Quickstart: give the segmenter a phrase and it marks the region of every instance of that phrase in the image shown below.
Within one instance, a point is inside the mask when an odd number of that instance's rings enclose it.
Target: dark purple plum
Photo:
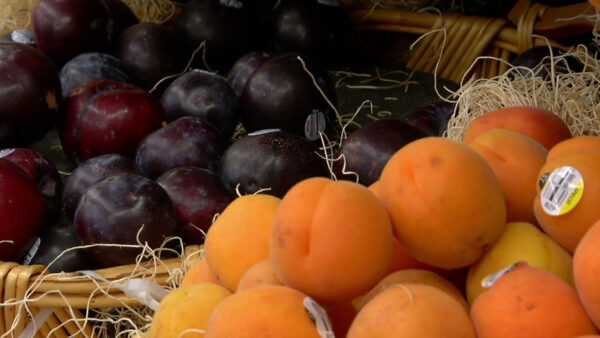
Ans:
[[[60,135],[65,153],[76,162],[80,162],[84,160],[104,154],[114,153],[133,158],[139,143],[144,137],[153,131],[160,128],[165,118],[164,110],[159,100],[153,95],[135,86],[104,79],[100,79],[75,88],[71,93],[67,102],[67,113],[61,122]]]
[[[21,43],[34,47],[38,47],[35,40],[35,35],[33,31],[28,29],[16,29],[7,33],[0,38],[0,41],[14,42]]]
[[[272,16],[273,26],[273,39],[277,52],[291,52],[309,55],[321,62],[327,63],[331,61],[338,61],[342,57],[346,42],[352,28],[350,19],[346,10],[337,0],[282,0]]]
[[[175,208],[179,225],[180,233],[187,244],[200,244],[204,243],[206,233],[212,224],[215,214],[222,212],[225,208],[236,197],[230,191],[226,189],[222,181],[221,177],[205,169],[194,167],[180,167],[167,171],[157,178],[157,183],[166,190]]]
[[[103,0],[107,8],[109,17],[113,22],[113,36],[117,36],[127,28],[138,23],[139,23],[139,19],[132,10],[126,3],[121,0]]]
[[[171,169],[184,166],[191,166],[204,168],[213,171],[217,170],[220,157],[227,146],[227,141],[216,126],[204,119],[189,116],[181,118],[150,134],[142,140],[138,148],[135,160],[137,165],[146,176],[154,178]]]
[[[420,108],[408,115],[405,119],[408,122],[422,129],[431,136],[442,136],[447,129],[449,120],[454,112],[456,104],[454,103],[443,101],[439,101]]]
[[[58,72],[50,60],[38,49],[24,44],[13,42],[0,42],[0,97],[0,147],[19,146],[39,139],[44,136],[56,120],[62,101],[61,87]]]
[[[248,17],[245,11],[237,6],[242,4],[238,1],[210,0],[192,0],[182,10],[175,24],[175,30],[184,40],[187,48],[190,52],[195,50],[200,46],[201,42],[206,41],[206,61],[211,68],[225,70],[229,69],[234,61],[240,56],[247,51],[251,31]],[[201,58],[195,58],[194,67],[201,68],[205,67]]]
[[[565,54],[565,52],[555,47],[541,46],[537,46],[526,50],[516,56],[512,62],[513,66],[518,66],[533,69],[541,64],[539,72],[535,75],[547,79],[550,77],[551,71],[551,51],[554,58]],[[573,56],[566,56],[559,62],[555,64],[554,72],[561,74],[572,72],[582,72],[585,66]],[[531,74],[531,72],[524,70],[520,70],[521,74],[526,76]]]
[[[62,87],[63,98],[66,99],[74,88],[94,80],[103,79],[108,79],[120,82],[130,82],[129,76],[120,60],[109,54],[96,52],[81,54],[68,61],[61,69],[59,73]]]
[[[165,190],[152,180],[136,174],[120,174],[106,179],[91,186],[82,197],[75,214],[74,222],[78,236],[84,245],[99,244],[115,244],[136,245],[139,233],[139,243],[145,244],[154,249],[159,247],[167,238],[175,235],[177,231],[177,222],[174,208]],[[89,256],[97,263],[102,266],[107,267],[134,263],[137,255],[141,253],[141,249],[117,247],[95,246],[85,249]]]
[[[107,51],[109,44],[110,34],[113,25],[109,19],[106,7],[101,0],[40,0],[33,10],[32,21],[38,47],[59,67],[72,58],[81,53],[97,51]]]
[[[241,97],[243,91],[248,80],[261,65],[273,56],[271,53],[259,51],[255,51],[246,54],[236,60],[228,74],[228,82],[234,91],[237,97]]]
[[[62,198],[66,214],[70,220],[73,220],[76,208],[81,198],[90,187],[96,183],[107,178],[120,174],[129,173],[133,173],[140,174],[133,160],[124,156],[117,154],[105,154],[87,160],[83,162],[73,170],[66,181]]]
[[[92,270],[96,268],[96,264],[89,258],[83,249],[77,249],[69,251],[61,255],[66,250],[78,246],[83,245],[77,236],[75,227],[73,223],[66,221],[47,228],[42,231],[39,238],[37,249],[33,249],[31,253],[32,255],[28,265],[33,265],[38,264],[46,266],[51,273],[72,272],[83,270]]]
[[[0,151],[0,157],[10,161],[18,166],[30,176],[35,181],[45,200],[47,209],[48,220],[52,221],[58,218],[62,207],[63,182],[54,164],[41,154],[33,150],[26,148],[9,148]]]
[[[248,80],[240,100],[243,124],[248,132],[264,129],[276,128],[302,135],[311,140],[319,139],[319,131],[325,131],[335,119],[332,110],[314,84],[310,76],[304,69],[301,62],[296,54],[282,54],[271,58],[261,65]],[[332,103],[336,102],[335,93],[328,74],[322,68],[306,57],[302,57],[308,69],[316,79],[317,83]]]
[[[146,90],[152,89],[158,81],[167,76],[179,73],[184,69],[186,60],[178,39],[174,33],[162,25],[154,23],[143,22],[131,26],[126,29],[120,34],[115,43],[114,55],[120,59],[125,67],[136,83]]]
[[[46,209],[44,199],[35,181],[24,171],[15,164],[5,159],[0,158],[0,261],[10,261],[19,262],[34,241],[46,221]]]
[[[277,130],[271,131],[265,130],[244,137],[230,145],[223,155],[221,173],[225,185],[230,191],[235,192],[238,185],[238,189],[241,194],[251,194],[265,188],[270,188],[265,194],[281,197],[295,184],[304,179],[317,176],[328,177],[329,173],[325,161],[318,154],[318,147],[306,139],[291,133]]]
[[[239,103],[237,97],[228,83],[221,77],[213,73],[201,70],[193,70],[179,77],[167,87],[161,98],[161,102],[165,110],[166,116],[168,121],[172,121],[184,116],[193,116],[205,119],[214,124],[222,132],[224,137],[229,138],[233,135],[234,131],[239,120]]]
[[[399,119],[388,118],[374,121],[365,125],[353,133],[344,141],[337,154],[336,158],[340,157],[343,153],[345,160],[345,169],[344,166],[344,159],[340,159],[334,163],[333,170],[337,179],[356,180],[356,176],[352,174],[344,174],[344,172],[354,172],[358,174],[360,183],[366,186],[370,185],[379,179],[381,172],[391,156],[398,150],[405,145],[417,139],[429,136],[426,132],[417,127]]]

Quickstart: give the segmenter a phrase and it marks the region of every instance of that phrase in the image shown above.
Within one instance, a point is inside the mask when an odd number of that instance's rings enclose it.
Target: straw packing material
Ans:
[[[0,0],[0,35],[3,35],[14,29],[23,28],[27,28],[31,29],[31,12],[39,0]]]

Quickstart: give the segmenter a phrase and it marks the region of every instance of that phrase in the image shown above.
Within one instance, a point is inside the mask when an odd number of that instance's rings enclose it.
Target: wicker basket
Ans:
[[[172,278],[176,270],[187,271],[201,255],[202,246],[187,246],[183,257],[164,260],[157,264],[153,262],[139,265],[127,265],[93,271],[108,282],[75,273],[45,273],[45,267],[40,265],[23,266],[12,262],[0,262],[0,299],[3,305],[0,309],[0,332],[9,337],[20,337],[37,313],[53,309],[52,313],[39,327],[34,337],[93,337],[93,321],[86,321],[83,309],[118,308],[126,306],[139,306],[140,302],[125,295],[116,284],[122,284],[134,278],[149,280],[164,287],[173,283]],[[27,299],[24,303],[17,301]]]

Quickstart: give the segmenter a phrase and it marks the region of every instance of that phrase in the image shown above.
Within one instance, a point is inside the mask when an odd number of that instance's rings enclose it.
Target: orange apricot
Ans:
[[[479,338],[512,337],[569,337],[588,334],[595,334],[596,330],[587,315],[575,291],[561,278],[550,272],[521,263],[514,270],[499,277],[487,292],[483,293],[476,298],[471,308],[471,317]]]
[[[556,144],[572,136],[566,123],[560,117],[549,111],[541,108],[521,106],[519,107],[507,107],[483,114],[472,121],[465,131],[464,142],[469,143],[477,136],[486,131],[493,129],[509,129],[526,135],[534,139],[548,149],[552,148]]]
[[[284,285],[276,274],[271,259],[267,259],[258,262],[248,269],[244,275],[241,278],[237,287],[237,292],[254,287],[261,285]]]
[[[200,259],[199,259],[185,275],[180,285],[181,286],[202,283],[211,283],[221,285],[216,275],[209,268],[205,255]]]
[[[381,176],[379,189],[382,200],[391,218],[395,235],[406,250],[418,260],[433,266],[448,269],[453,269],[468,266],[479,258],[485,247],[494,242],[501,234],[506,220],[506,207],[500,183],[489,165],[481,155],[467,145],[439,137],[428,137],[411,142],[393,155],[384,168]]]
[[[269,243],[274,214],[281,200],[274,196],[259,194],[239,197],[229,204],[208,230],[205,242],[205,254],[210,270],[214,272],[221,283],[231,291],[234,292],[243,274],[254,264],[269,257]]]
[[[557,144],[551,148],[547,155],[546,161],[548,161],[564,153],[569,152],[583,150],[600,150],[600,136],[577,136],[565,140]]]
[[[538,174],[537,194],[533,204],[534,213],[541,228],[557,242],[571,253],[574,251],[581,238],[593,223],[600,218],[600,151],[590,150],[582,150],[564,153],[546,162]]]
[[[417,337],[421,338],[448,337],[475,337],[475,331],[467,313],[460,303],[446,293],[433,286],[418,284],[396,284],[382,292],[367,303],[360,311],[351,325],[347,338],[388,338]]]
[[[600,234],[600,218],[586,233],[575,250],[573,262],[573,269],[576,287],[578,293],[584,307],[590,317],[598,328],[600,328]]]
[[[325,304],[348,301],[370,289],[382,278],[390,263],[393,246],[392,230],[388,214],[378,198],[365,187],[359,184],[348,181],[335,181],[323,178],[310,178],[300,182],[290,189],[283,199],[275,215],[271,239],[271,257],[277,274],[284,284],[297,289]]]
[[[308,338],[312,337],[317,338],[321,337],[318,332],[315,323],[305,308],[306,295],[294,289],[285,286],[263,285],[236,293],[225,300],[215,308],[206,325],[206,338],[247,338],[265,337]],[[328,320],[325,315],[324,320]]]
[[[483,132],[471,140],[468,144],[485,158],[494,171],[502,187],[507,211],[507,222],[513,222],[520,221],[532,223],[537,223],[532,207],[532,203],[536,195],[537,178],[539,171],[546,161],[547,149],[532,138],[517,132],[505,129],[493,129]]]

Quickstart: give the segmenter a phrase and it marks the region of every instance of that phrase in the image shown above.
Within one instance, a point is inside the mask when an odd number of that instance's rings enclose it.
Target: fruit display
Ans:
[[[196,0],[184,1],[156,0],[141,5],[128,0],[39,0],[30,10],[31,26],[12,28],[0,41],[0,285],[0,336],[88,336],[146,338],[180,337],[244,338],[249,337],[432,337],[569,337],[600,336],[600,255],[600,121],[597,113],[600,60],[579,48],[564,52],[534,43],[533,49],[519,52],[501,76],[486,78],[478,68],[461,82],[448,85],[444,80],[385,61],[356,46],[379,39],[353,25],[365,20],[363,11],[349,12],[346,2],[334,0]],[[441,69],[455,62],[440,58]],[[422,58],[438,57],[427,51]]]

